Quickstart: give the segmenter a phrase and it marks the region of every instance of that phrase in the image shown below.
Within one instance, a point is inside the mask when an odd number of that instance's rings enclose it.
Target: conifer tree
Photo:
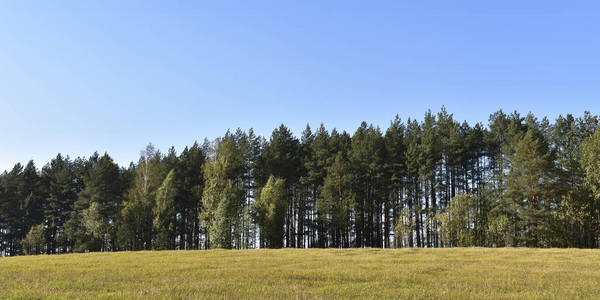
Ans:
[[[321,189],[321,196],[323,200],[319,202],[318,208],[321,213],[320,217],[325,219],[326,228],[329,230],[330,244],[329,246],[338,248],[341,247],[350,247],[351,243],[350,235],[352,222],[351,217],[352,210],[355,206],[355,200],[352,183],[354,182],[350,163],[345,153],[340,151],[336,154],[334,162],[327,168],[327,176]]]
[[[543,137],[536,128],[530,128],[516,145],[514,153],[511,157],[511,168],[507,180],[507,196],[513,207],[512,211],[515,233],[513,240],[513,245],[523,245],[535,247],[549,245],[547,222],[551,205],[552,163],[548,147]]]
[[[206,159],[206,149],[195,142],[192,147],[184,149],[179,158],[179,163],[175,169],[174,180],[174,184],[178,186],[178,191],[175,197],[175,206],[180,216],[177,221],[176,226],[176,230],[179,237],[179,249],[198,249],[200,241],[200,232],[199,215],[202,209],[202,196],[204,185],[204,178],[202,172],[202,168]]]
[[[404,228],[404,224],[398,225],[404,208],[406,171],[406,162],[405,127],[397,114],[395,118],[391,123],[385,134],[384,138],[386,150],[387,175],[389,184],[387,189],[388,197],[388,204],[386,217],[392,219],[391,223],[393,224],[394,231],[398,228]],[[400,240],[395,238],[393,247],[401,247]],[[399,232],[394,232],[394,237],[399,237],[403,234]],[[389,233],[385,235],[390,236]],[[387,247],[392,246],[388,244]]]

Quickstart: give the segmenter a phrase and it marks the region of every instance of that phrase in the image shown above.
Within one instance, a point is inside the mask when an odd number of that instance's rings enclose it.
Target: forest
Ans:
[[[20,162],[0,175],[0,256],[80,252],[177,249],[326,248],[470,247],[561,247],[598,248],[600,244],[600,134],[598,117],[588,112],[579,117],[568,114],[554,120],[500,111],[491,114],[487,124],[459,122],[443,107],[438,113],[426,112],[422,120],[394,118],[385,129],[364,122],[352,133],[308,125],[298,138],[283,124],[268,137],[257,136],[252,129],[229,131],[212,141],[197,142],[178,153],[173,147],[163,153],[150,144],[142,151],[138,161],[127,166],[118,166],[107,153],[74,158],[59,154],[40,169],[31,160],[23,166]]]

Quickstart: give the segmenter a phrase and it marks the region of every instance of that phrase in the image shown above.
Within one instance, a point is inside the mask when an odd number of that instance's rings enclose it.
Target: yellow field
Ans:
[[[595,298],[600,299],[600,250],[454,248],[456,249],[416,249],[386,250],[378,249],[316,250],[312,249],[179,251],[102,253],[0,258],[0,298],[141,298],[351,298]]]

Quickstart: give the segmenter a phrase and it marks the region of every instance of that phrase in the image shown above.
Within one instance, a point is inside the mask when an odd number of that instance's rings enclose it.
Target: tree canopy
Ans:
[[[394,118],[386,129],[364,122],[352,133],[326,128],[321,124],[315,131],[308,125],[298,138],[284,125],[277,127],[269,137],[257,136],[252,129],[228,131],[221,137],[185,148],[178,154],[173,147],[163,153],[150,144],[142,151],[138,162],[119,167],[108,154],[73,159],[59,154],[39,170],[31,160],[0,174],[0,255],[158,249],[196,249],[225,248],[229,249],[299,247],[403,247],[504,246],[596,248],[600,246],[600,134],[597,117],[586,111],[580,118],[572,115],[559,116],[554,122],[528,114],[496,112],[490,115],[488,124],[459,122],[443,108],[438,113],[426,112],[422,120]]]

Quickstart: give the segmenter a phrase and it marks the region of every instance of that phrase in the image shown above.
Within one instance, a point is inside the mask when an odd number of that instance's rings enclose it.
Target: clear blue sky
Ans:
[[[255,128],[258,134],[267,135],[282,122],[299,134],[307,123],[354,131],[362,120],[386,127],[394,116],[421,118],[427,109],[437,110],[443,105],[459,119],[487,123],[489,114],[499,109],[555,117],[562,113],[600,112],[600,6],[597,1],[293,1],[206,1],[2,1],[0,7],[0,170],[11,168],[14,163],[35,159],[39,167],[59,152],[72,156],[89,156],[93,151],[108,152],[122,165],[137,159],[140,150],[150,141],[164,151],[173,144],[180,151],[184,145],[221,135],[229,128]]]

